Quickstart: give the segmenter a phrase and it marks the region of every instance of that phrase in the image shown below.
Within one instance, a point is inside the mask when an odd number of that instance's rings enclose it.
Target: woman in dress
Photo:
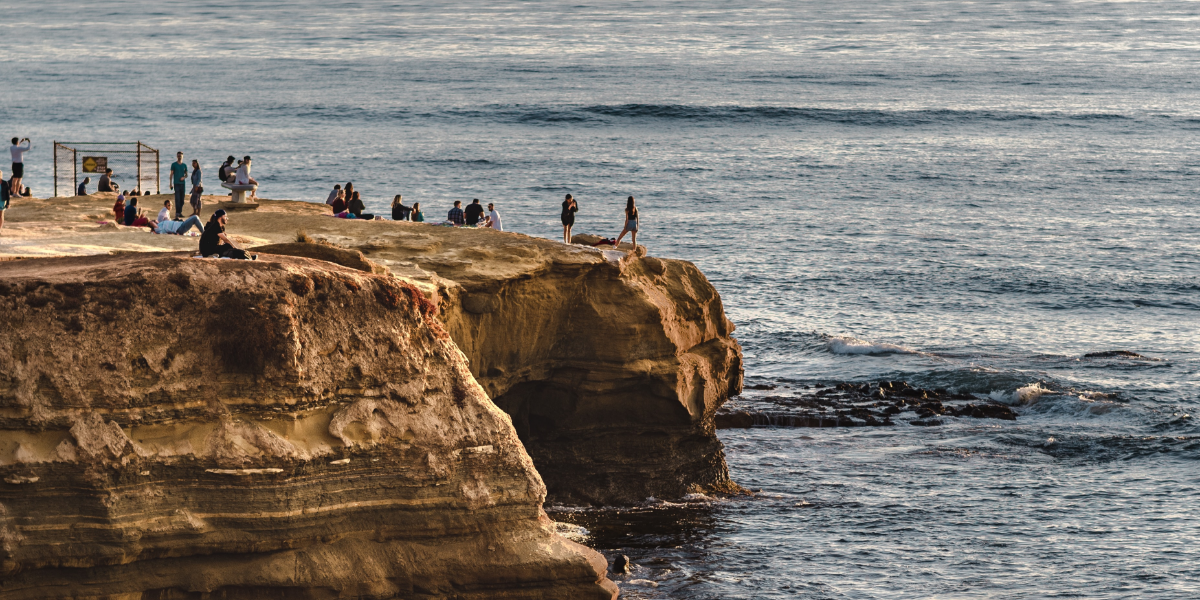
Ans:
[[[192,215],[198,216],[202,209],[202,201],[201,196],[203,191],[202,178],[202,169],[197,159],[192,159],[192,172],[191,177],[192,189],[190,193],[190,204],[193,210]]]
[[[564,228],[564,244],[571,244],[571,230],[574,223],[575,213],[578,212],[578,204],[571,194],[566,194],[562,207],[561,221]]]
[[[415,222],[424,222],[425,220],[423,213],[420,207],[420,202],[414,204],[412,208],[411,220]]]
[[[631,233],[631,240],[634,250],[637,250],[636,235],[638,230],[639,220],[638,210],[635,205],[635,197],[629,196],[627,200],[627,205],[625,209],[625,217],[624,226],[614,245],[615,248],[619,248],[619,244],[626,233]]]

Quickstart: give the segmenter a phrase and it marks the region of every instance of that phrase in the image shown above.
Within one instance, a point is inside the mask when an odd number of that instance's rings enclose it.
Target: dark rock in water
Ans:
[[[799,391],[804,387],[769,395],[735,400],[734,405],[720,410],[716,415],[716,427],[723,429],[757,426],[776,427],[852,427],[893,425],[892,417],[911,412],[920,426],[940,425],[939,415],[961,417],[1015,420],[1017,415],[1009,406],[980,399],[969,393],[952,393],[944,388],[929,389],[916,387],[904,381],[885,381],[874,383],[838,383],[823,387],[814,385],[812,391]]]
[[[753,427],[755,419],[751,414],[745,411],[727,412],[718,412],[715,416],[715,425],[717,429],[748,428]]]
[[[1129,358],[1144,359],[1148,358],[1135,352],[1120,350],[1113,351],[1108,351],[1088,353],[1083,356],[1086,358]]]
[[[925,420],[915,420],[909,421],[910,424],[916,426],[938,426],[943,424],[942,420],[934,419],[927,419]]]
[[[987,418],[1007,420],[1016,420],[1017,415],[1010,407],[999,404],[969,404],[958,408],[952,413],[956,416],[978,418]]]
[[[627,574],[631,572],[631,565],[629,559],[626,555],[618,555],[613,562],[612,570],[614,574]]]
[[[765,384],[756,384],[754,385],[746,386],[746,389],[755,390],[775,390],[777,386]]]

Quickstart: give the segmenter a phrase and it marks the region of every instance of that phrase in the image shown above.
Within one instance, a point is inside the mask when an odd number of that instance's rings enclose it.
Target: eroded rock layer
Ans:
[[[487,397],[422,293],[393,279],[310,259],[265,256],[259,261],[202,260],[161,254],[32,260],[0,263],[0,472],[0,598],[84,597],[221,598],[306,597],[613,598],[601,555],[555,535],[540,508],[546,490],[507,417]]]
[[[741,347],[730,337],[733,326],[725,316],[719,294],[692,263],[646,256],[644,247],[634,252],[567,247],[569,252],[548,255],[538,270],[511,277],[478,276],[470,271],[451,272],[456,285],[448,286],[442,312],[448,331],[470,360],[472,371],[494,401],[512,417],[517,430],[556,501],[607,504],[637,503],[649,497],[676,498],[691,492],[733,492],[740,489],[730,481],[721,445],[714,433],[714,412],[742,387]]]
[[[624,243],[620,249],[588,247],[597,237],[578,234],[574,245],[507,232],[403,222],[330,219],[326,205],[303,202],[260,200],[258,210],[234,212],[228,233],[247,246],[270,244],[261,251],[328,260],[365,272],[386,270],[414,285],[439,305],[447,331],[470,359],[470,369],[495,402],[510,413],[554,501],[618,504],[643,501],[646,497],[672,498],[694,491],[734,491],[713,426],[714,410],[741,387],[741,354],[715,289],[691,263],[653,257]],[[149,249],[180,250],[196,248],[194,238],[151,234],[143,229],[103,224],[114,197],[110,193],[91,196],[22,201],[6,212],[4,256],[42,256],[53,253],[91,254]],[[205,218],[221,197],[206,199]]]

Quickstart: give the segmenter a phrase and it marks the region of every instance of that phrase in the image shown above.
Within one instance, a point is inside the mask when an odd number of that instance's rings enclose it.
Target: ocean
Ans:
[[[615,577],[627,598],[1200,598],[1200,430],[1193,415],[1200,409],[1200,203],[1200,3],[1015,1],[670,2],[666,1],[460,3],[340,1],[160,3],[141,0],[99,4],[0,2],[0,135],[34,138],[25,180],[40,197],[53,192],[51,141],[142,141],[162,151],[163,169],[179,149],[213,175],[224,156],[251,154],[263,197],[322,201],[333,184],[352,181],[377,213],[398,193],[440,217],[454,200],[495,202],[509,230],[557,239],[559,203],[566,192],[580,199],[576,231],[616,236],[626,195],[637,196],[643,220],[638,240],[654,255],[694,261],[718,287],[745,353],[748,391],[730,406],[751,411],[827,386],[898,381],[1009,404],[1016,421],[943,416],[940,425],[824,428],[770,427],[720,430],[733,478],[756,494],[730,499],[696,497],[629,508],[549,507],[565,533],[612,556],[629,555],[634,573]]]

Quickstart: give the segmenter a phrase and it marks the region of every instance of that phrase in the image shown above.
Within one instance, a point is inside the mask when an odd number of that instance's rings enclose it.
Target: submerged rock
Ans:
[[[914,387],[903,381],[887,381],[876,383],[839,383],[832,387],[817,387],[815,392],[798,392],[791,396],[746,394],[738,398],[733,405],[717,412],[716,423],[718,428],[740,428],[756,426],[803,427],[832,427],[893,426],[892,417],[908,413],[918,418],[909,422],[918,426],[943,424],[936,416],[948,416],[1015,420],[1018,414],[1009,406],[996,402],[981,400],[970,394],[951,392],[945,389],[927,389]]]
[[[614,598],[603,556],[555,534],[541,507],[546,490],[508,417],[487,398],[423,293],[394,279],[314,260],[262,255],[258,261],[200,260],[160,253],[1,262],[0,422],[0,598],[186,597],[258,598],[277,597]]]

